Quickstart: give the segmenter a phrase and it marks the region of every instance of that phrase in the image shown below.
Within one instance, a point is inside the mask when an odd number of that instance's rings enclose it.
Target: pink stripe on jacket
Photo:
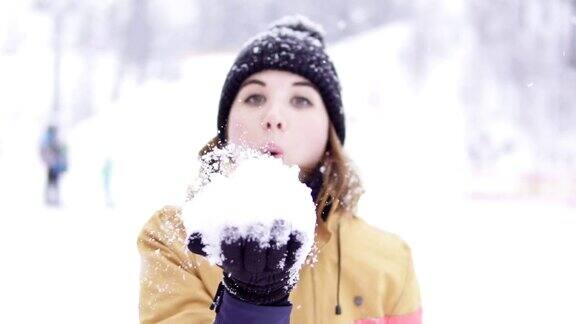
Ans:
[[[357,320],[353,324],[422,324],[422,311],[423,310],[419,309],[413,313],[408,314],[404,315],[398,315],[386,316],[379,318],[373,318]]]

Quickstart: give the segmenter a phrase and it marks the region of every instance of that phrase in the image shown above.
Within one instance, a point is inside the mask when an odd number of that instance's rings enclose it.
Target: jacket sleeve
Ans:
[[[208,308],[213,299],[208,289],[199,277],[192,254],[185,254],[185,230],[180,220],[173,211],[165,208],[154,215],[144,227],[138,238],[138,247],[141,258],[139,314],[141,323],[190,323],[209,324],[214,322],[215,313]]]
[[[391,324],[422,324],[422,312],[419,287],[414,268],[410,248],[406,245],[404,245],[405,255],[405,267],[404,278],[400,292],[392,312],[386,316],[386,323]]]
[[[233,323],[254,324],[289,324],[292,306],[260,306],[244,302],[234,297],[225,291],[223,295],[223,299],[221,307],[216,317],[215,324],[229,324]]]

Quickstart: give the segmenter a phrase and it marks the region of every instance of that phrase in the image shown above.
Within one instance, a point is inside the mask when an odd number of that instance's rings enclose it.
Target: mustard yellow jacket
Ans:
[[[304,265],[300,272],[300,280],[289,296],[293,306],[289,323],[300,324],[366,323],[397,324],[421,324],[421,311],[419,290],[412,263],[410,248],[398,236],[376,229],[351,213],[332,213],[326,222],[317,219],[316,242],[318,249],[317,262],[312,265]],[[140,300],[140,323],[213,323],[216,314],[209,307],[222,276],[222,271],[218,266],[210,265],[205,258],[189,252],[186,245],[187,238],[178,207],[165,207],[154,214],[144,227],[138,238],[138,246],[141,257]],[[342,312],[339,316],[334,313],[338,297]],[[340,280],[337,274],[340,266]],[[340,255],[337,251],[340,244]]]

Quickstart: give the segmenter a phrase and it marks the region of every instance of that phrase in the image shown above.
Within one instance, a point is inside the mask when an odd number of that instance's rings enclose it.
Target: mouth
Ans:
[[[263,147],[262,151],[263,153],[268,154],[274,157],[275,158],[281,158],[284,154],[283,150],[278,146],[272,143],[268,143]]]

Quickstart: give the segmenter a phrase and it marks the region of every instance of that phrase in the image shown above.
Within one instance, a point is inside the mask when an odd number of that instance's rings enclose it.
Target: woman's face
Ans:
[[[300,76],[289,72],[274,70],[266,70],[252,75],[244,81],[232,105],[228,121],[228,141],[234,144],[256,149],[282,159],[285,164],[296,165],[306,171],[312,170],[321,159],[325,151],[328,139],[329,119],[322,98],[311,82]]]

